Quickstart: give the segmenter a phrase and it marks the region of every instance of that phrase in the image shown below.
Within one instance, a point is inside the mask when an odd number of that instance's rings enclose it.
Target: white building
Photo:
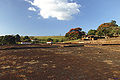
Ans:
[[[47,44],[53,44],[53,42],[52,41],[48,41]]]
[[[21,44],[31,44],[31,42],[21,42]]]

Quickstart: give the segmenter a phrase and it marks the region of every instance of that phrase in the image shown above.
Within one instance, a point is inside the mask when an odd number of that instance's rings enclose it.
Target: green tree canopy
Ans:
[[[97,30],[96,35],[100,36],[104,36],[104,33],[102,31],[98,31]]]
[[[8,45],[12,44],[16,44],[15,37],[16,36],[11,35],[7,35],[5,36],[4,36],[2,40],[2,44],[7,44]]]
[[[116,36],[120,35],[120,27],[117,25],[115,20],[113,20],[109,23],[105,23],[100,25],[97,30],[96,35],[101,36],[110,36],[108,37]]]
[[[53,41],[53,39],[52,38],[48,38],[47,41]]]
[[[115,20],[111,20],[111,22],[109,22],[115,26],[119,26],[117,25]]]
[[[15,35],[15,40],[16,42],[20,42],[21,40],[21,38],[19,34]]]
[[[30,42],[32,40],[28,37],[30,36],[24,36],[23,41],[28,42]]]
[[[93,30],[91,29],[89,30],[87,35],[96,35],[97,30]]]

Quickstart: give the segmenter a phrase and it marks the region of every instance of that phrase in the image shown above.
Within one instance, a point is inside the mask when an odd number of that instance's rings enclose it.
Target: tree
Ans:
[[[86,32],[82,31],[81,34],[81,36],[86,35]]]
[[[103,30],[102,28],[102,34],[105,36],[107,36],[109,32],[109,30],[104,28]]]
[[[15,40],[16,42],[20,42],[21,40],[21,39],[20,35],[16,34],[18,35],[15,35]]]
[[[53,39],[52,38],[48,38],[47,41],[53,41]]]
[[[105,35],[104,34],[102,31],[98,31],[97,30],[96,35],[101,36]]]
[[[4,36],[0,36],[0,43],[2,41]]]
[[[2,39],[3,41],[4,36],[0,36],[0,44],[2,44]]]
[[[89,30],[87,35],[96,35],[97,30],[93,30],[91,29]]]
[[[66,33],[65,36],[66,37],[71,40],[79,39],[82,38],[83,35],[85,35],[85,32],[81,30],[83,29],[81,28],[73,28],[69,30],[70,31]]]
[[[65,37],[69,37],[69,33],[67,33],[66,32]]]
[[[120,27],[114,26],[115,27],[111,27],[109,31],[109,33],[113,34],[113,36],[119,36],[120,34]]]
[[[2,44],[7,44],[8,45],[12,44],[16,44],[15,37],[16,36],[11,35],[7,35],[3,37]]]
[[[30,36],[26,36],[22,39],[26,42],[30,42],[32,40],[28,37]]]
[[[101,36],[109,36],[110,37],[115,36],[119,36],[120,32],[120,27],[117,25],[115,20],[113,20],[109,23],[105,23],[100,25],[97,30],[96,35]]]
[[[117,25],[115,20],[111,20],[111,24],[115,25],[113,26],[119,26]]]

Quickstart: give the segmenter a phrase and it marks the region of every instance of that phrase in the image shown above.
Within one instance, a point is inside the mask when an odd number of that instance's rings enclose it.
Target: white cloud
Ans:
[[[39,11],[39,15],[40,15],[44,18],[50,18],[48,17],[57,18],[59,20],[68,20],[72,18],[72,15],[79,13],[81,11],[79,9],[80,5],[76,3],[70,2],[67,1],[69,0],[33,0],[33,2],[29,0],[24,0],[30,3],[32,5],[36,7],[38,7]],[[33,8],[28,9],[34,11],[37,9]]]
[[[32,11],[36,11],[37,10],[33,7],[29,7],[28,10]]]

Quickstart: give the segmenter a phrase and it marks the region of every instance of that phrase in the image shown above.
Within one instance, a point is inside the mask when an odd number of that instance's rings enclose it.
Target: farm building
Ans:
[[[94,40],[101,39],[105,39],[105,36],[101,36],[100,38],[100,36],[90,35],[84,35],[82,39],[83,40]]]
[[[97,38],[93,35],[84,35],[82,39],[83,40],[97,40]]]

